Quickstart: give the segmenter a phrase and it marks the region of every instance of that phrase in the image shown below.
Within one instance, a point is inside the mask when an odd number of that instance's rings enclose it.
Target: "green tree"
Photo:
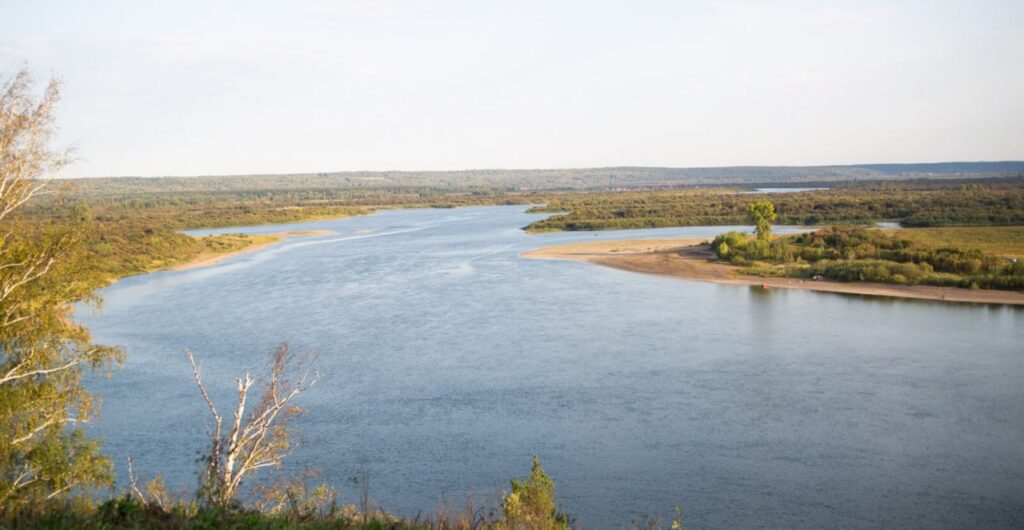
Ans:
[[[530,477],[519,481],[514,479],[511,481],[512,491],[505,495],[502,505],[508,527],[513,529],[520,528],[527,528],[533,530],[559,530],[568,529],[569,525],[568,516],[557,511],[554,482],[546,473],[541,466],[539,457],[534,455]]]
[[[722,240],[717,249],[717,253],[720,258],[728,258],[730,250],[728,243]]]
[[[60,497],[75,489],[104,486],[113,481],[110,461],[99,454],[100,441],[87,438],[78,425],[89,421],[96,413],[95,403],[80,381],[84,369],[108,368],[121,361],[120,350],[93,344],[87,330],[71,320],[72,304],[78,301],[96,301],[91,294],[97,285],[87,275],[82,242],[88,230],[88,219],[78,218],[61,225],[44,222],[28,222],[17,219],[17,210],[44,190],[50,177],[70,160],[65,152],[52,150],[50,143],[54,131],[53,110],[59,96],[59,83],[51,82],[41,97],[33,97],[31,77],[24,69],[0,86],[0,512]]]
[[[772,229],[772,222],[776,219],[776,215],[774,205],[768,201],[762,201],[749,204],[747,208],[747,219],[751,222],[755,224],[757,237],[760,240],[770,240]]]

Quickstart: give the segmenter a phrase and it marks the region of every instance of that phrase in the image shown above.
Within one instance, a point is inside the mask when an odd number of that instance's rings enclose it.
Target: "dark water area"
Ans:
[[[714,235],[731,227],[699,227],[612,232],[527,235],[518,229],[543,216],[523,213],[524,207],[385,211],[371,216],[294,225],[218,230],[255,233],[328,228],[338,234],[293,239],[264,251],[241,255],[213,267],[127,278],[105,290],[102,314],[78,313],[99,341],[125,346],[129,360],[114,378],[91,383],[103,399],[102,417],[90,430],[103,438],[123,480],[129,453],[143,478],[161,472],[171,487],[193,490],[208,414],[196,391],[184,351],[194,350],[221,411],[230,409],[235,376],[264,366],[266,353],[285,340],[297,351],[318,349],[324,379],[300,400],[310,412],[297,421],[302,433],[285,469],[319,468],[349,503],[360,494],[348,479],[366,468],[370,475],[370,495],[389,511],[410,516],[435,511],[440,498],[460,503],[469,491],[486,502],[514,476],[526,475],[535,452],[556,481],[562,506],[590,528],[617,528],[644,517],[670,517],[678,504],[689,528],[926,528],[1019,528],[1024,526],[1024,311],[1002,306],[949,304],[704,283],[636,274],[581,263],[521,259],[522,251],[571,241]]]

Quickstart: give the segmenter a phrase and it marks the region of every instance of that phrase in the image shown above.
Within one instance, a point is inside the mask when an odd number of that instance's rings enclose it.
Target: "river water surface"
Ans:
[[[1003,306],[959,305],[713,284],[642,275],[575,262],[522,260],[519,253],[551,244],[602,239],[713,235],[729,227],[699,227],[616,232],[525,235],[519,228],[542,216],[525,214],[523,207],[388,211],[349,219],[204,232],[272,233],[284,230],[329,229],[338,234],[299,238],[207,268],[126,278],[103,291],[104,311],[78,313],[100,342],[122,345],[129,355],[122,371],[91,386],[104,398],[102,417],[93,427],[125,478],[124,459],[130,454],[143,478],[160,472],[172,487],[192,490],[208,414],[196,392],[184,350],[194,350],[221,411],[228,414],[234,376],[263,366],[266,353],[285,340],[297,351],[319,350],[322,381],[301,399],[309,414],[298,419],[298,446],[285,465],[292,471],[314,466],[353,503],[360,491],[349,479],[367,470],[370,495],[390,511],[407,515],[434,512],[440,498],[460,503],[468,492],[486,502],[514,476],[527,475],[533,453],[557,482],[561,505],[587,527],[617,528],[644,517],[671,515],[678,504],[689,528],[1024,527],[1024,311]]]

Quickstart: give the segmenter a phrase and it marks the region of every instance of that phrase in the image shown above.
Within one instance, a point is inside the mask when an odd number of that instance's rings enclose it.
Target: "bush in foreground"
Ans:
[[[86,498],[80,497],[57,503],[24,507],[16,511],[0,514],[0,528],[23,529],[97,529],[120,528],[145,529],[212,529],[216,528],[377,530],[393,529],[452,530],[486,529],[497,530],[567,530],[570,526],[570,518],[558,510],[554,482],[543,469],[535,456],[530,476],[521,480],[511,480],[512,490],[504,495],[500,511],[478,509],[469,504],[460,511],[440,512],[432,517],[399,518],[377,509],[361,510],[354,505],[338,506],[336,494],[324,485],[308,489],[300,479],[258,488],[273,501],[269,504],[256,503],[261,509],[246,507],[239,503],[220,505],[189,499],[172,499],[161,487],[152,485],[144,492],[133,485],[132,491],[97,504]],[[672,528],[680,528],[677,521]],[[645,527],[655,527],[653,522]]]

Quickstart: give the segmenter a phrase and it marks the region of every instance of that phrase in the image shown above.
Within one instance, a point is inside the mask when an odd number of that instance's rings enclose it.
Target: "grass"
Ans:
[[[994,226],[990,227],[948,227],[899,229],[896,234],[901,238],[907,239],[919,244],[935,248],[950,247],[979,250],[986,254],[1004,257],[1020,258],[1024,256],[1024,226]]]

